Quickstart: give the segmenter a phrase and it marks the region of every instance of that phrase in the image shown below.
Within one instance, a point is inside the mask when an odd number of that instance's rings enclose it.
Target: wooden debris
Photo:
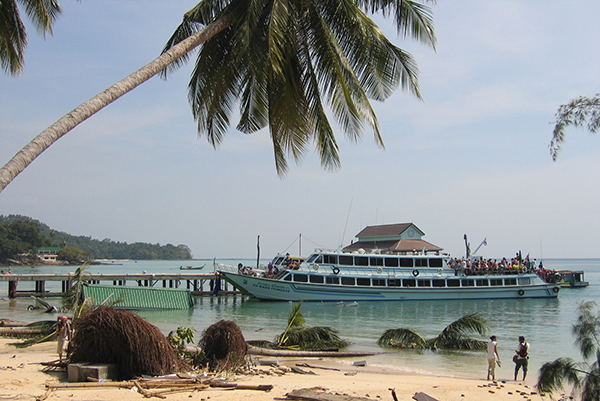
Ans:
[[[298,366],[311,368],[318,369],[329,370],[340,371],[340,369],[336,368],[327,367],[323,367],[310,365],[306,363],[295,364]]]
[[[299,374],[304,374],[315,375],[317,374],[311,371],[307,371],[302,369],[298,367],[291,367],[292,372]]]
[[[412,398],[417,401],[439,401],[439,400],[427,394],[422,392],[415,393]]]
[[[262,348],[253,346],[248,344],[247,354],[268,356],[291,357],[354,357],[375,355],[381,353],[375,352],[363,352],[341,351],[337,352],[331,351],[298,351]]]
[[[327,393],[325,388],[316,387],[314,388],[298,389],[286,394],[287,399],[295,400],[316,401],[372,401],[372,399],[364,397],[358,397],[345,394],[337,394]]]

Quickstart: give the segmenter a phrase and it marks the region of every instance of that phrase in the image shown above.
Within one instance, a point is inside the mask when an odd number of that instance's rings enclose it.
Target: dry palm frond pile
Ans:
[[[198,345],[203,351],[207,363],[212,370],[221,370],[234,371],[241,367],[245,364],[245,357],[247,350],[246,342],[241,330],[235,322],[222,320],[206,328],[203,333]]]
[[[130,312],[105,306],[100,306],[92,312],[74,321],[73,352],[70,358],[71,362],[110,363],[117,364],[120,378],[124,380],[145,375],[163,375],[177,372],[180,364],[173,349],[166,338],[157,327],[153,326],[144,319]]]

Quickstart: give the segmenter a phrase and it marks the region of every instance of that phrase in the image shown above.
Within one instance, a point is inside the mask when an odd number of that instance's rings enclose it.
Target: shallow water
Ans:
[[[600,301],[600,259],[554,259],[543,261],[547,269],[583,270],[590,287],[576,289],[566,288],[561,289],[558,299],[517,299],[507,300],[362,302],[357,307],[343,306],[336,303],[304,303],[301,310],[309,326],[330,326],[339,330],[340,336],[352,342],[349,350],[387,352],[367,358],[368,363],[411,372],[423,372],[460,377],[485,378],[487,364],[485,353],[473,351],[458,352],[404,350],[384,351],[376,345],[376,340],[387,329],[404,327],[413,329],[426,338],[434,337],[448,324],[469,313],[478,313],[490,322],[491,334],[497,335],[500,356],[503,363],[496,376],[501,379],[511,379],[514,366],[511,360],[520,335],[524,335],[530,344],[530,377],[534,377],[543,363],[567,356],[581,361],[579,353],[573,345],[571,329],[577,315],[577,306],[584,301]],[[166,333],[180,326],[193,326],[197,331],[197,338],[205,328],[219,320],[232,320],[238,324],[248,340],[272,340],[285,329],[291,306],[284,302],[263,302],[240,296],[221,296],[217,297],[196,297],[195,309],[182,311],[144,311],[138,313]],[[126,261],[106,266],[91,266],[89,271],[106,273],[163,272],[179,271],[181,265],[206,265],[205,270],[212,271],[212,261],[163,261],[142,262]],[[6,300],[6,288],[0,288],[0,317],[18,320],[43,320],[56,317],[37,311],[26,311],[32,300],[24,298]],[[13,273],[54,273],[73,271],[72,267],[47,267],[13,268]],[[237,260],[219,262],[237,265]],[[253,264],[247,260],[241,263]]]

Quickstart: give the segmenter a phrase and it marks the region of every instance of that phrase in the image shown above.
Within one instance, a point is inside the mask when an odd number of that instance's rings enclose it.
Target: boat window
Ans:
[[[414,259],[410,258],[401,258],[400,261],[400,266],[403,267],[410,267],[410,268],[414,267]]]
[[[384,258],[385,262],[384,262],[386,267],[397,267],[399,266],[399,262],[398,258]]]
[[[475,283],[473,279],[466,279],[462,280],[462,286],[465,287],[472,287],[476,284]]]
[[[339,277],[335,276],[327,276],[326,279],[326,283],[329,284],[339,284]]]
[[[460,280],[456,279],[448,279],[447,282],[447,286],[450,287],[460,287]]]
[[[426,267],[428,266],[427,259],[415,259],[415,267]]]
[[[531,283],[531,279],[529,278],[520,278],[518,279],[519,285],[530,285]]]
[[[370,286],[370,279],[368,278],[357,278],[356,281],[357,285],[362,286]]]
[[[386,286],[386,280],[384,279],[372,279],[372,285],[374,286],[378,286],[382,287]]]
[[[309,279],[311,283],[324,283],[324,278],[323,276],[311,275]]]
[[[368,262],[369,258],[365,256],[356,256],[355,259],[355,265],[358,266],[368,266]]]
[[[276,256],[273,260],[272,262],[275,266],[276,265],[280,264],[283,261],[284,257],[282,256]]]
[[[439,258],[434,258],[436,259],[431,258],[430,260],[429,258],[429,266],[433,268],[439,268],[443,267],[443,260]]]
[[[425,279],[420,279],[422,280],[418,280],[418,286],[421,287],[431,287],[431,280]]]
[[[308,282],[308,276],[305,274],[294,274],[294,281],[299,282]]]
[[[373,266],[383,266],[383,258],[379,257],[371,257],[370,260],[370,265]]]
[[[416,280],[414,279],[404,279],[403,282],[403,286],[406,287],[416,287]]]
[[[292,277],[292,276],[293,275],[289,274],[282,279],[285,281],[291,281]]]
[[[323,260],[322,255],[312,255],[316,257],[314,258],[312,257],[307,260],[307,263],[310,263],[314,261],[314,263],[323,263]]]
[[[445,280],[441,279],[436,279],[432,280],[433,287],[445,287],[446,285],[446,284]]]
[[[325,254],[324,256],[323,254],[323,262],[321,263],[334,264],[338,264],[338,256],[336,255],[329,255]]]
[[[502,286],[503,284],[503,280],[501,279],[490,279],[490,285],[493,286]]]
[[[354,264],[353,260],[353,256],[344,255],[340,255],[339,260],[339,264],[342,265],[346,265],[351,266]]]
[[[478,279],[476,280],[476,284],[479,288],[479,286],[489,286],[489,282],[488,279]]]
[[[352,277],[342,277],[342,281],[341,279],[342,285],[346,285],[353,286],[355,285],[355,279]]]
[[[516,284],[516,280],[515,278],[512,278],[508,279],[504,279],[505,285],[516,285],[517,283]]]
[[[401,285],[401,280],[399,279],[389,279],[388,282],[388,286],[391,287],[400,287]]]

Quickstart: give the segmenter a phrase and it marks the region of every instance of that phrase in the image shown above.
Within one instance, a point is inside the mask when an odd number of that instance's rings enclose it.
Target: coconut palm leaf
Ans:
[[[488,323],[486,319],[476,314],[468,314],[448,325],[438,336],[432,339],[428,340],[428,344],[433,348],[464,349],[484,349],[487,344],[486,342],[469,339],[468,335],[476,333],[483,335],[488,331]],[[460,348],[466,346],[469,348]]]
[[[288,323],[286,329],[283,334],[278,337],[277,341],[280,346],[288,342],[288,332],[294,327],[301,327],[305,324],[305,320],[303,316],[300,312],[300,308],[303,303],[303,299],[299,303],[293,306],[288,319]]]
[[[572,331],[575,337],[575,342],[579,347],[582,355],[587,362],[592,356],[596,358],[591,364],[584,362],[576,362],[570,358],[559,358],[552,362],[545,363],[540,370],[537,386],[539,390],[551,393],[564,388],[564,384],[572,385],[572,395],[579,393],[581,401],[595,401],[600,400],[600,314],[593,314],[598,305],[593,302],[585,302],[578,307],[579,315]]]
[[[82,265],[76,269],[71,279],[72,284],[70,288],[65,292],[62,298],[63,307],[68,310],[77,311],[82,298],[83,289],[83,285],[89,280],[89,274],[85,274],[89,266],[87,262]]]
[[[382,347],[391,348],[427,348],[427,341],[412,329],[402,328],[397,329],[389,329],[384,332],[377,341],[377,344]]]
[[[279,344],[304,350],[311,349],[336,348],[343,348],[349,345],[349,343],[338,336],[338,332],[336,329],[329,327],[292,327],[287,333],[285,342],[278,341]]]

